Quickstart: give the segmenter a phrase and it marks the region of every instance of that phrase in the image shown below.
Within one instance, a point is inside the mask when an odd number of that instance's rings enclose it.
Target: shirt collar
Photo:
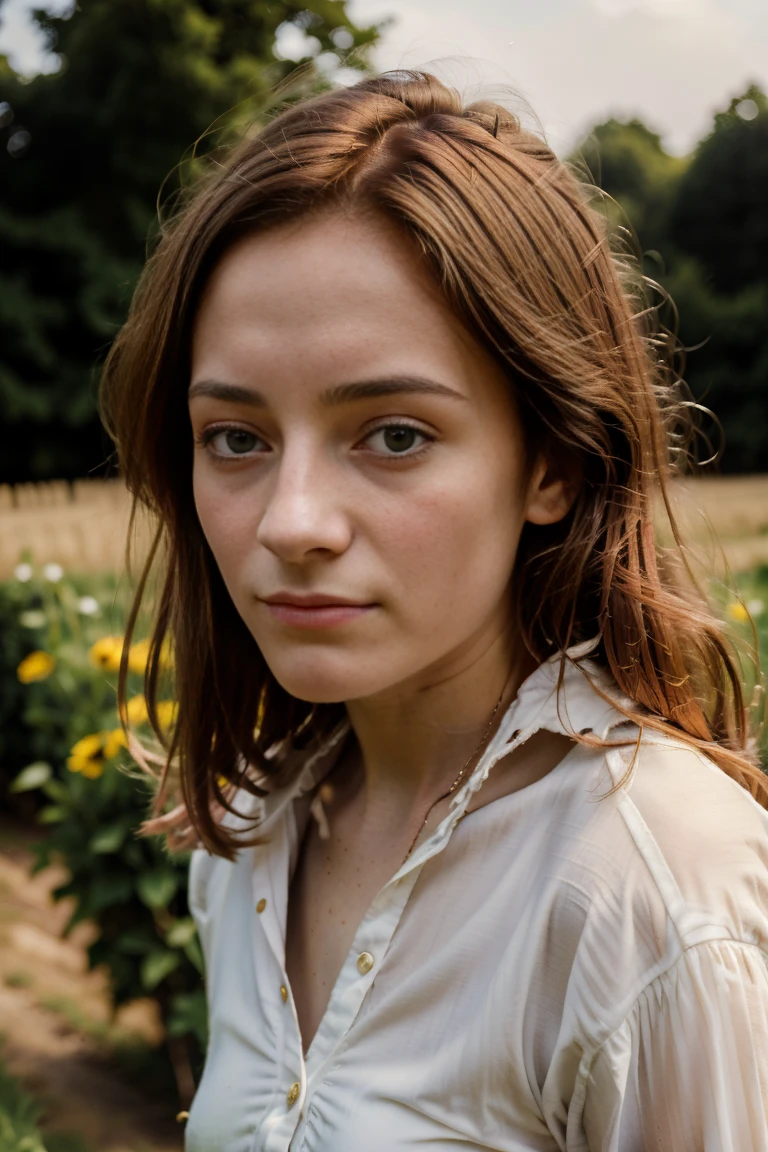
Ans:
[[[621,694],[612,678],[603,668],[587,657],[599,642],[597,638],[555,653],[528,676],[505,711],[494,735],[469,778],[451,799],[451,810],[427,843],[450,831],[466,809],[472,796],[487,778],[494,764],[541,729],[571,737],[589,732],[604,740],[611,728],[627,719],[619,709],[633,706],[633,702]],[[228,813],[223,823],[232,831],[251,831],[255,824],[259,835],[265,832],[296,798],[316,788],[332,767],[350,730],[349,720],[343,720],[320,747],[306,758],[293,780],[260,798],[245,792],[238,793],[233,801],[239,815]]]

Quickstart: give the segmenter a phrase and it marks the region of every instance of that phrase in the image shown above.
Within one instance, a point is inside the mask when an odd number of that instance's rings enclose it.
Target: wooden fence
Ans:
[[[123,570],[131,499],[120,481],[61,481],[0,487],[0,579],[9,577],[26,552],[36,564],[55,562],[70,571]],[[768,561],[768,476],[712,478],[676,484],[673,499],[685,529],[705,556],[704,563],[720,568],[723,552],[732,571],[740,571]],[[145,551],[152,533],[146,518],[136,525],[135,554],[137,561]]]

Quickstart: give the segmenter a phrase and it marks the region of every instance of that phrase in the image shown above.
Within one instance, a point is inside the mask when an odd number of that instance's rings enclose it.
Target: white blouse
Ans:
[[[211,1036],[204,1073],[185,1130],[187,1152],[479,1152],[555,1152],[768,1152],[768,813],[709,760],[672,739],[645,732],[630,780],[611,796],[600,799],[624,774],[635,750],[574,747],[548,776],[461,816],[497,760],[541,729],[631,738],[638,731],[569,664],[558,703],[554,662],[541,665],[524,683],[469,780],[454,796],[451,811],[379,892],[361,923],[305,1060],[284,958],[288,889],[308,815],[308,795],[327,770],[332,745],[306,763],[295,783],[260,802],[266,844],[241,850],[233,863],[197,850],[191,864],[190,901],[205,953]],[[588,659],[580,664],[616,698],[616,689]]]

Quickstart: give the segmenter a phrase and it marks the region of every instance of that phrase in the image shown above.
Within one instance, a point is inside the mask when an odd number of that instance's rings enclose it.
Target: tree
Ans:
[[[675,189],[686,167],[685,159],[671,156],[664,150],[660,136],[636,118],[625,122],[612,119],[595,127],[572,159],[587,178],[608,194],[617,204],[619,211],[608,202],[607,213],[614,225],[629,222],[643,249],[657,249],[665,243],[667,231],[667,219]]]
[[[607,206],[610,224],[630,222],[644,257],[643,269],[670,294],[679,315],[679,337],[689,350],[685,375],[695,399],[712,410],[723,428],[720,468],[728,473],[765,470],[768,459],[768,149],[768,99],[757,86],[751,85],[715,115],[712,129],[688,158],[668,157],[658,136],[637,120],[621,123],[613,119],[595,127],[573,160],[585,160],[594,179],[616,202],[619,210]],[[662,314],[669,323],[673,318],[668,309]]]
[[[82,0],[68,19],[36,11],[34,17],[63,61],[60,72],[23,81],[0,56],[0,217],[3,256],[0,274],[0,481],[77,476],[99,469],[112,450],[98,423],[95,406],[97,367],[125,316],[156,218],[159,190],[169,199],[180,182],[179,162],[221,144],[253,116],[275,85],[299,64],[316,55],[320,65],[365,69],[367,52],[381,27],[356,28],[347,14],[345,0]],[[281,60],[275,52],[276,36],[288,28],[299,42],[296,60]]]
[[[698,146],[675,192],[670,224],[670,239],[676,248],[698,260],[710,278],[715,292],[734,293],[748,286],[768,282],[768,98],[753,84],[746,92],[730,101],[728,109],[716,114],[712,131]]]

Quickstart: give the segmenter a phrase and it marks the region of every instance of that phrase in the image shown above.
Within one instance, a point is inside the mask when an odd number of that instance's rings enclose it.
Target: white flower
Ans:
[[[44,578],[49,582],[54,583],[60,581],[64,574],[63,568],[57,563],[49,563],[44,566],[43,571]]]
[[[93,616],[99,612],[99,603],[93,596],[87,595],[79,598],[77,603],[78,605],[78,610],[82,615]]]
[[[758,617],[764,612],[764,602],[759,599],[752,599],[747,602],[746,607],[752,617]]]
[[[19,621],[22,626],[28,628],[35,629],[44,627],[47,621],[46,615],[42,610],[31,609],[20,613]]]
[[[33,574],[33,570],[31,565],[27,563],[20,563],[14,570],[14,575],[19,582],[29,582],[31,579]]]

